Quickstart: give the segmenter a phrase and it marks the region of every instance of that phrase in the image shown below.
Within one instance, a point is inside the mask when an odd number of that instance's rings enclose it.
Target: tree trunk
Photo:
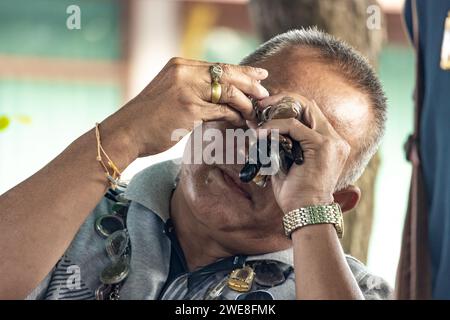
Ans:
[[[383,28],[368,29],[367,24],[368,19],[375,17],[373,11],[368,10],[369,6],[378,4],[374,0],[250,0],[250,12],[258,32],[265,41],[278,34],[288,30],[315,26],[324,31],[340,38],[354,47],[367,57],[373,66],[377,67],[377,62],[385,36]],[[357,207],[344,215],[345,223],[345,234],[342,244],[345,252],[355,257],[365,263],[367,258],[368,249],[372,226],[374,205],[374,194],[375,182],[380,161],[378,152],[369,163],[364,173],[356,184],[361,188],[362,198]],[[381,19],[381,9],[376,5],[376,14],[380,13]]]

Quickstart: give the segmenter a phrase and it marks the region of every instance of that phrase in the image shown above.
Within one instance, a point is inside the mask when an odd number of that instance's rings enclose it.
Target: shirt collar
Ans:
[[[128,185],[125,192],[125,197],[142,205],[157,215],[165,222],[170,218],[170,203],[172,192],[175,187],[175,181],[181,166],[175,162],[177,160],[169,160],[152,165],[136,174],[131,180]]]
[[[152,165],[136,174],[129,183],[125,193],[126,198],[130,200],[138,203],[150,210],[158,216],[165,222],[170,218],[170,202],[172,193],[175,187],[175,181],[180,169],[179,161],[175,160],[169,160]],[[265,260],[274,260],[293,266],[293,251],[291,247],[285,250],[248,257],[246,261]]]

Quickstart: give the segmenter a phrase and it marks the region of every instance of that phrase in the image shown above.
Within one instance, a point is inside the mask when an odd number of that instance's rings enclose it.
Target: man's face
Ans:
[[[230,248],[253,254],[280,250],[289,246],[284,236],[281,221],[283,213],[276,203],[269,180],[265,188],[259,187],[253,183],[243,183],[238,179],[242,164],[203,164],[183,164],[179,186],[196,220],[210,231],[213,238],[229,245]],[[365,95],[354,88],[322,62],[316,61],[311,53],[303,49],[274,57],[256,66],[269,70],[269,78],[263,84],[271,94],[291,92],[301,95],[311,100],[315,100],[336,130],[353,148],[347,165],[352,161],[355,151],[359,146],[359,142],[369,124],[370,116],[368,101]],[[227,145],[225,129],[237,129],[226,122],[208,122],[195,129],[204,132],[212,128],[221,131],[225,140],[223,146]],[[243,237],[248,240],[244,243],[238,240]],[[203,142],[205,146],[212,142]],[[235,152],[245,152],[243,149]]]

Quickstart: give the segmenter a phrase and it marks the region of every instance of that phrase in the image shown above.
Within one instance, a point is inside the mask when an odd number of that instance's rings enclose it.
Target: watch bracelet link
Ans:
[[[286,236],[290,238],[293,231],[309,225],[322,224],[333,224],[335,228],[339,238],[343,238],[343,219],[341,210],[339,204],[334,203],[329,205],[317,205],[304,207],[292,210],[284,215],[283,219],[283,223]]]

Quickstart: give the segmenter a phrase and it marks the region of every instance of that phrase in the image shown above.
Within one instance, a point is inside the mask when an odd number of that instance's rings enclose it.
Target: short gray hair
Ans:
[[[375,72],[369,63],[367,59],[343,41],[334,37],[315,28],[309,28],[307,29],[295,29],[279,35],[264,43],[253,52],[241,61],[241,65],[252,65],[263,61],[270,57],[275,56],[283,50],[298,47],[316,49],[325,63],[331,64],[337,68],[341,77],[348,80],[354,87],[366,94],[369,99],[374,116],[373,125],[364,137],[353,163],[341,178],[336,189],[340,190],[355,182],[362,174],[366,166],[377,150],[385,130],[386,114],[386,98],[380,82]]]

